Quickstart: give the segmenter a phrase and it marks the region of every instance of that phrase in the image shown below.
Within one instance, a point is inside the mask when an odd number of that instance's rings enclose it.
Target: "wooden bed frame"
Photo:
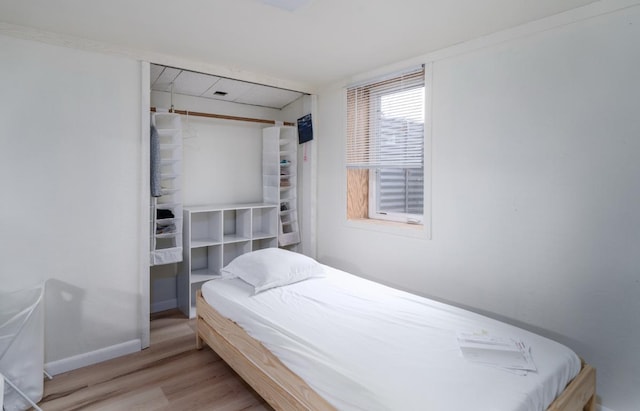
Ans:
[[[196,349],[203,349],[203,342],[208,345],[227,363],[260,395],[276,410],[310,410],[317,411],[336,409],[311,388],[298,376],[291,371],[276,357],[258,341],[249,336],[243,329],[234,322],[220,314],[204,300],[199,289],[196,298],[197,321],[196,338]],[[581,371],[568,385],[549,407],[546,411],[595,411],[595,384],[596,378],[595,369],[583,361]]]

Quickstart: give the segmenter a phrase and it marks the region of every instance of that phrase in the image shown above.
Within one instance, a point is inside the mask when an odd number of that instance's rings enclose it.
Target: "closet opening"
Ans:
[[[295,126],[297,120],[315,110],[315,98],[308,93],[151,63],[149,76],[151,123],[156,126],[156,142],[161,149],[154,152],[152,138],[150,162],[154,164],[156,172],[151,171],[152,195],[150,199],[150,319],[166,314],[174,316],[180,307],[182,292],[179,277],[184,270],[185,230],[183,211],[186,207],[216,204],[263,203],[263,129],[276,125]],[[311,170],[311,154],[302,152],[311,148],[307,146],[297,148],[301,160],[298,165],[301,184],[305,167]],[[312,246],[312,242],[303,239],[298,249]],[[298,203],[311,200],[298,197]]]

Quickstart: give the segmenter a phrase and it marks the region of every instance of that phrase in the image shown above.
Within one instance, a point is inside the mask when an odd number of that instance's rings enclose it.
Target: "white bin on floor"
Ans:
[[[4,408],[3,404],[4,402],[4,377],[0,372],[0,410],[3,410]]]
[[[42,305],[44,286],[7,293],[0,291],[0,372],[4,377],[4,411],[26,410],[42,399],[43,391],[44,351],[44,315]]]

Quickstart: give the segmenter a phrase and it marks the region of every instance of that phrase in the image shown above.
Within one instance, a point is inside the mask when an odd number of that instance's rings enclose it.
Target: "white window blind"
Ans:
[[[424,79],[424,66],[389,77],[382,78],[363,84],[347,88],[347,168],[422,168],[424,147],[424,112],[425,108]]]
[[[375,169],[375,174],[377,189],[377,194],[374,213],[378,212],[406,214],[409,215],[419,215],[423,213],[424,186],[424,168],[409,168],[405,169],[393,168]]]

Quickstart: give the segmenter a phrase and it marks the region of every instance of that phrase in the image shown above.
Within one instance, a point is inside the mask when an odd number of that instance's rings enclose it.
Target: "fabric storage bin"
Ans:
[[[12,292],[0,292],[0,372],[4,377],[4,411],[11,411],[26,410],[39,401],[43,396],[44,346],[44,314],[42,306],[44,286]]]
[[[0,372],[0,410],[3,410],[4,408],[3,403],[4,405],[4,377]]]

